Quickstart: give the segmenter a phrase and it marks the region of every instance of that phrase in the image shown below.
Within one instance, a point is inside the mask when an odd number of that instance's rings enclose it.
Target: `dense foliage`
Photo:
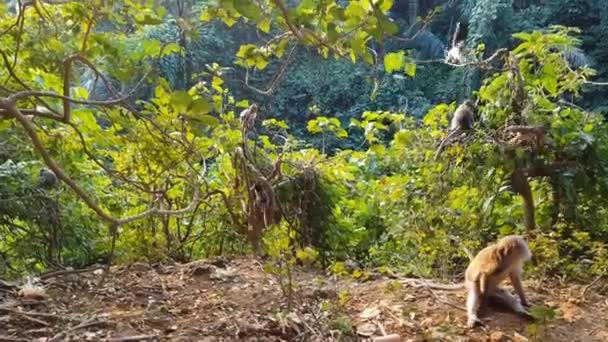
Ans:
[[[462,272],[469,251],[476,251],[499,235],[527,233],[539,271],[585,277],[608,270],[608,211],[604,194],[608,189],[608,128],[602,115],[606,88],[589,80],[607,71],[589,69],[587,60],[600,59],[607,51],[602,42],[608,12],[599,1],[554,1],[541,5],[533,1],[407,1],[394,6],[392,1],[174,1],[107,3],[103,1],[54,3],[45,1],[0,5],[0,183],[0,274],[18,275],[53,267],[81,266],[115,257],[120,261],[173,259],[183,261],[218,254],[265,250],[274,259],[332,264],[335,272],[344,271],[342,261],[353,259],[371,266],[388,266],[420,275],[449,276]],[[455,20],[467,25],[471,60],[463,65],[448,65],[442,61]],[[462,98],[478,98],[475,130],[455,137],[447,134],[448,120]],[[515,124],[545,128],[545,139],[525,146],[510,138],[504,128]],[[56,173],[61,182],[55,187],[42,186],[36,176],[44,164]],[[238,117],[252,103],[258,104],[257,120]]]

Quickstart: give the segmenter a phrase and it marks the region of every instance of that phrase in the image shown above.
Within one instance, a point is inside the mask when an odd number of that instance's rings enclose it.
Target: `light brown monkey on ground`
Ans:
[[[466,100],[457,107],[451,120],[450,127],[450,131],[458,129],[463,130],[468,129],[472,129],[473,127],[474,111],[475,107],[474,103],[470,100]]]
[[[481,250],[470,263],[465,274],[465,287],[468,291],[467,306],[468,321],[467,326],[472,329],[480,320],[477,315],[478,310],[484,300],[491,298],[496,299],[507,305],[515,312],[528,316],[528,312],[524,307],[528,305],[521,282],[524,262],[531,260],[531,253],[524,237],[517,235],[511,235],[501,239],[496,243]],[[499,286],[508,277],[521,301],[519,301],[508,292]]]

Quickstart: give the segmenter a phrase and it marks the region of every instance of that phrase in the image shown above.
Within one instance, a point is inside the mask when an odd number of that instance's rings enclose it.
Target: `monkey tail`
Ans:
[[[457,22],[452,38],[452,47],[456,46],[456,45],[458,42],[458,36],[460,32],[460,22]]]

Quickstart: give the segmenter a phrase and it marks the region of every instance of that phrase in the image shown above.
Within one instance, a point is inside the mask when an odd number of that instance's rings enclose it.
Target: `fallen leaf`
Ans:
[[[360,315],[361,318],[364,319],[370,319],[375,318],[379,316],[381,312],[379,308],[374,306],[375,307],[368,308],[363,311]]]
[[[376,331],[376,325],[375,325],[371,323],[363,323],[359,325],[358,325],[356,330],[358,335],[369,337],[373,335]]]

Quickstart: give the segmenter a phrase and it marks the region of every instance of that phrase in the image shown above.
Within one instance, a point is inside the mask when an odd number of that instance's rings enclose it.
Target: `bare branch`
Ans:
[[[15,103],[20,99],[31,97],[46,97],[62,99],[64,110],[63,117],[56,116],[52,118],[66,123],[70,121],[71,107],[71,103],[87,105],[104,106],[108,106],[117,105],[123,103],[134,94],[141,86],[159,61],[167,44],[161,46],[161,48],[154,64],[135,85],[131,91],[127,94],[118,98],[104,101],[80,100],[69,97],[70,89],[71,71],[71,67],[74,61],[78,61],[86,65],[94,71],[103,80],[105,85],[110,91],[114,92],[108,79],[84,56],[77,54],[67,57],[64,61],[63,79],[64,83],[63,95],[52,92],[40,91],[31,90],[24,82],[19,82],[28,90],[15,93],[7,98],[8,101]],[[16,75],[12,72],[13,77],[17,79]]]
[[[262,95],[266,95],[267,96],[272,94],[276,89],[276,88],[285,74],[288,66],[293,59],[293,53],[298,45],[294,45],[291,49],[286,60],[281,66],[279,70],[273,77],[267,90],[262,90],[249,84],[249,70],[246,70],[245,79],[244,83],[248,87],[253,90]]]
[[[283,0],[273,0],[273,2],[279,9],[286,23],[290,30],[299,40],[303,40],[303,38],[301,30],[297,29],[290,19],[286,5]]]
[[[540,132],[545,132],[546,130],[544,126],[529,126],[515,125],[511,125],[513,126],[509,126],[504,130],[507,132],[525,134],[536,134]]]
[[[39,138],[33,125],[18,109],[12,101],[2,100],[0,103],[0,107],[4,109],[8,114],[15,118],[20,123],[31,140],[35,148],[44,160],[47,165],[54,172],[58,178],[64,182],[93,210],[104,220],[113,223],[117,220],[111,216],[98,206],[98,204],[82,189],[69,177],[64,172],[50,155]]]
[[[454,67],[461,67],[474,66],[479,67],[483,69],[492,69],[491,62],[498,58],[502,55],[509,52],[506,48],[502,48],[495,51],[491,56],[484,60],[468,62],[469,63],[456,64],[447,62],[443,59],[421,60],[414,60],[413,62],[416,64],[432,64],[436,63],[445,64]]]
[[[199,186],[195,184],[193,199],[187,207],[177,210],[164,210],[154,207],[138,214],[123,218],[115,218],[100,207],[98,203],[83,190],[74,180],[70,178],[50,155],[39,138],[32,123],[19,110],[14,104],[6,100],[0,100],[0,108],[4,109],[10,116],[16,118],[22,126],[32,142],[35,149],[41,156],[50,169],[55,173],[57,177],[68,185],[87,205],[91,209],[101,218],[112,225],[123,225],[153,215],[170,215],[175,216],[185,214],[191,212],[197,205],[201,201],[206,199],[215,194],[221,194],[226,202],[228,210],[236,224],[241,223],[228,205],[227,199],[224,193],[218,190],[210,192],[201,200],[199,196]]]

